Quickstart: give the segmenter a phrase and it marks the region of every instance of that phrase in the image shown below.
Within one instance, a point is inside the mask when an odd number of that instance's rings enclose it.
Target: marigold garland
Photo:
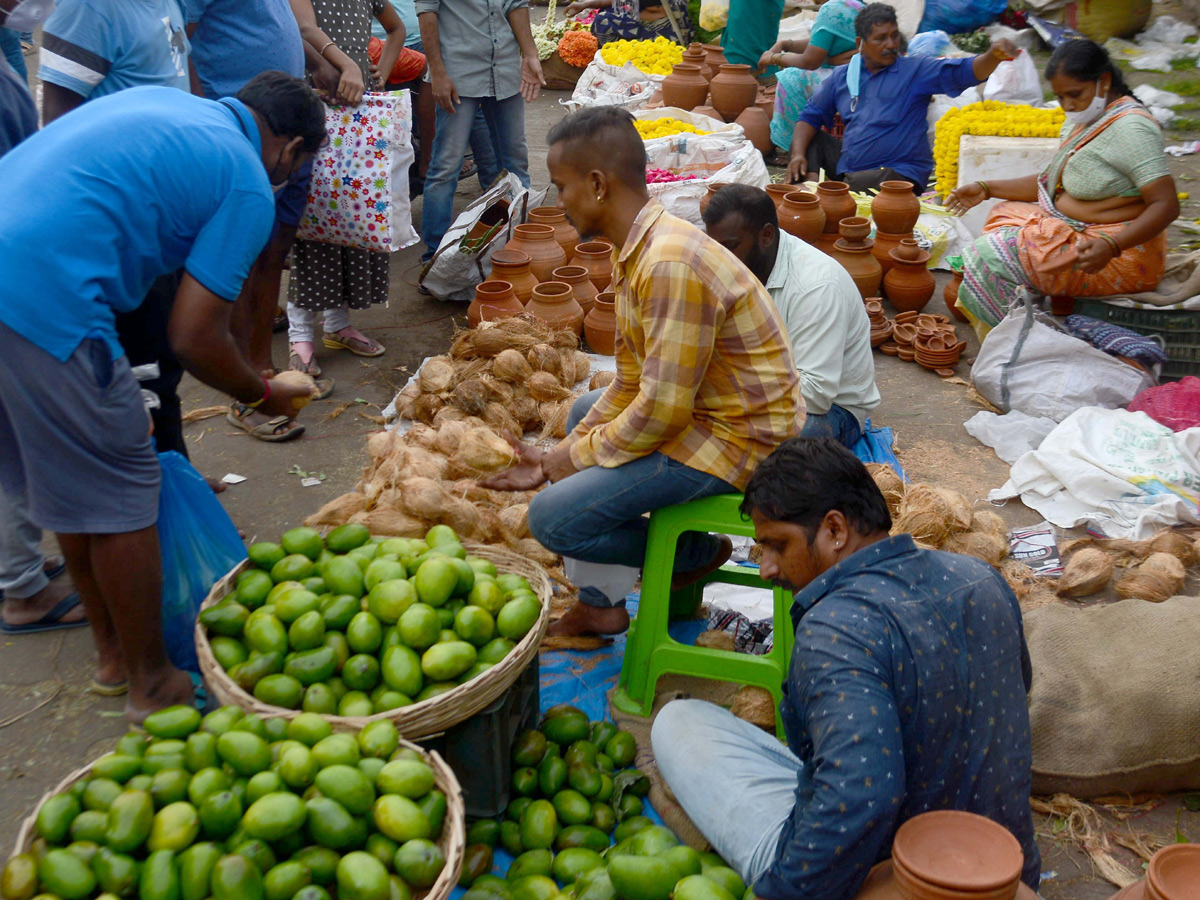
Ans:
[[[660,36],[652,40],[620,40],[607,43],[601,50],[602,59],[610,65],[621,66],[628,62],[644,72],[651,74],[668,75],[675,65],[682,61],[683,47],[676,43]]]
[[[663,117],[651,119],[636,119],[634,125],[644,140],[671,136],[682,133],[689,133],[699,135],[705,135],[711,132],[698,129],[688,123],[673,117]]]
[[[580,68],[586,67],[593,59],[598,48],[598,40],[590,31],[570,30],[565,33],[558,43],[558,52],[563,61],[572,66]]]
[[[935,169],[937,193],[944,198],[957,186],[960,140],[963,134],[995,136],[1036,137],[1058,137],[1066,117],[1060,108],[1041,108],[995,101],[983,101],[948,110],[935,125]]]

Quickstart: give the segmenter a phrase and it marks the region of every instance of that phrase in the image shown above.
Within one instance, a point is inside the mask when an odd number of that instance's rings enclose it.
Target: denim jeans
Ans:
[[[644,513],[666,506],[721,493],[736,492],[736,488],[719,478],[689,467],[656,451],[646,456],[613,468],[592,466],[542,490],[530,502],[528,516],[531,533],[545,547],[564,556],[595,563],[640,567],[645,557],[648,527]],[[718,539],[711,535],[689,531],[680,537],[675,559],[675,571],[686,571],[704,566],[718,550]],[[605,390],[600,389],[587,393],[574,402],[567,424],[569,434]],[[618,606],[624,598],[607,596],[593,586],[580,585],[580,600],[592,606]]]
[[[460,104],[453,115],[438,106],[436,113],[436,128],[430,165],[426,176],[422,217],[422,236],[427,245],[426,260],[430,259],[453,221],[453,203],[463,160],[469,143],[473,147],[481,184],[489,185],[503,169],[516,176],[523,186],[529,187],[528,150],[525,134],[525,100],[518,94],[504,100],[487,97],[460,97]],[[477,109],[482,111],[492,141],[473,140],[477,126]],[[494,148],[498,159],[479,153],[481,148]]]
[[[848,448],[852,448],[862,435],[863,431],[854,415],[840,406],[833,404],[828,412],[824,414],[808,413],[800,436],[808,438],[830,437]]]
[[[21,45],[21,35],[15,30],[0,26],[0,51],[23,81],[28,82],[28,71]]]
[[[782,828],[794,810],[799,782],[809,780],[804,764],[773,735],[737,717],[724,708],[703,700],[685,699],[666,703],[654,720],[651,736],[656,765],[685,812],[713,847],[750,886],[772,865]]]
[[[49,583],[43,567],[44,559],[39,547],[43,531],[28,518],[28,496],[24,491],[7,493],[0,489],[0,590],[6,598],[24,599],[32,596],[46,587]]]

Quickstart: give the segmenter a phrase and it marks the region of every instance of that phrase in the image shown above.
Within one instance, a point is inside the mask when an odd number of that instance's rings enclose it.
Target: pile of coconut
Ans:
[[[1100,593],[1112,582],[1114,591],[1120,599],[1136,598],[1154,602],[1161,602],[1178,594],[1184,585],[1189,569],[1200,564],[1200,540],[1172,530],[1165,530],[1144,541],[1136,541],[1087,537],[1068,542],[1063,548],[1064,555],[1069,555],[1064,571],[1058,580],[1056,592],[1061,597],[1077,599]]]

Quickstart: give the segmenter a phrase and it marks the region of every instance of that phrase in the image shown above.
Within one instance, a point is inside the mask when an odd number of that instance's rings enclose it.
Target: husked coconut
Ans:
[[[1184,567],[1194,566],[1198,560],[1195,546],[1192,541],[1180,533],[1172,531],[1162,531],[1155,535],[1149,542],[1149,549],[1154,553],[1167,553],[1177,558]]]
[[[427,425],[432,424],[436,415],[445,406],[445,401],[437,393],[424,393],[414,401],[411,411],[413,420]]]
[[[995,513],[986,509],[977,509],[973,512],[970,531],[977,532],[990,533],[1007,540],[1009,530],[1003,519]]]
[[[418,381],[423,391],[427,393],[441,393],[449,391],[454,387],[455,373],[454,367],[450,359],[444,356],[438,356],[429,359],[422,366],[418,375]]]
[[[515,398],[509,409],[510,412],[519,424],[522,432],[532,431],[541,425],[541,419],[539,405],[532,397],[527,394]]]
[[[459,441],[469,428],[466,424],[460,421],[446,422],[439,428],[437,436],[437,448],[439,452],[447,456],[452,456],[457,450]]]
[[[562,375],[562,361],[558,349],[548,344],[536,344],[527,351],[527,360],[535,372],[543,372],[551,374],[557,382]]]
[[[1069,559],[1059,579],[1055,590],[1059,596],[1074,598],[1085,597],[1102,590],[1109,582],[1113,574],[1114,568],[1112,557],[1103,550],[1093,547],[1084,547],[1073,554]]]
[[[590,390],[595,390],[602,387],[606,387],[615,380],[615,372],[601,370],[592,375],[588,386]]]
[[[533,368],[525,357],[518,350],[510,348],[502,351],[494,358],[492,371],[495,377],[516,384],[523,384],[533,373]]]
[[[530,537],[528,522],[528,504],[517,504],[502,508],[498,514],[501,525],[516,539]]]
[[[544,440],[551,437],[561,439],[566,437],[566,427],[571,406],[571,401],[541,403],[539,409],[543,424],[543,428],[538,440]]]
[[[537,401],[542,402],[563,400],[570,396],[570,391],[564,387],[555,375],[544,371],[537,371],[531,377],[528,385],[530,395]]]
[[[946,539],[941,548],[948,552],[974,556],[997,568],[1007,553],[1007,542],[994,534],[986,532],[972,532],[953,533]]]
[[[426,524],[398,510],[391,508],[378,508],[371,511],[357,513],[350,521],[368,528],[372,534],[393,537],[423,537],[428,529]]]
[[[335,527],[350,521],[351,517],[365,509],[367,501],[364,494],[357,492],[352,492],[342,495],[326,503],[315,513],[305,519],[304,524],[311,528],[330,527]]]
[[[484,422],[495,431],[500,434],[507,432],[517,437],[522,434],[523,428],[517,421],[507,407],[497,402],[490,402],[484,412],[483,417]]]
[[[451,395],[450,402],[468,415],[481,415],[486,407],[488,400],[488,391],[482,382],[478,379],[473,378],[461,382],[455,387]]]
[[[469,470],[482,473],[496,471],[511,466],[516,458],[515,452],[508,442],[487,427],[468,430],[460,439],[454,461]]]
[[[748,685],[739,689],[730,709],[735,716],[774,734],[776,722],[776,705],[773,695],[764,688]]]
[[[406,479],[399,484],[400,501],[404,511],[417,518],[430,522],[438,522],[453,499],[441,486],[439,482],[428,478],[415,477]]]

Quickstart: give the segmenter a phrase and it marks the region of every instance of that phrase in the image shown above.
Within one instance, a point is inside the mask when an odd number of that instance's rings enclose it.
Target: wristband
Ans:
[[[324,45],[323,45],[319,52],[319,56],[325,57],[325,51],[331,46],[335,45],[335,41],[330,40]]]
[[[264,387],[264,393],[259,399],[253,402],[244,404],[249,408],[256,409],[261,406],[264,402],[268,400],[271,395],[271,385],[269,380],[263,378],[262,380]]]
[[[983,190],[984,194],[984,199],[991,199],[991,194],[987,184],[985,181],[979,180],[977,182]]]
[[[1108,233],[1101,232],[1100,236],[1112,246],[1114,253],[1114,258],[1118,257],[1122,254],[1123,250],[1115,238],[1115,237]]]

